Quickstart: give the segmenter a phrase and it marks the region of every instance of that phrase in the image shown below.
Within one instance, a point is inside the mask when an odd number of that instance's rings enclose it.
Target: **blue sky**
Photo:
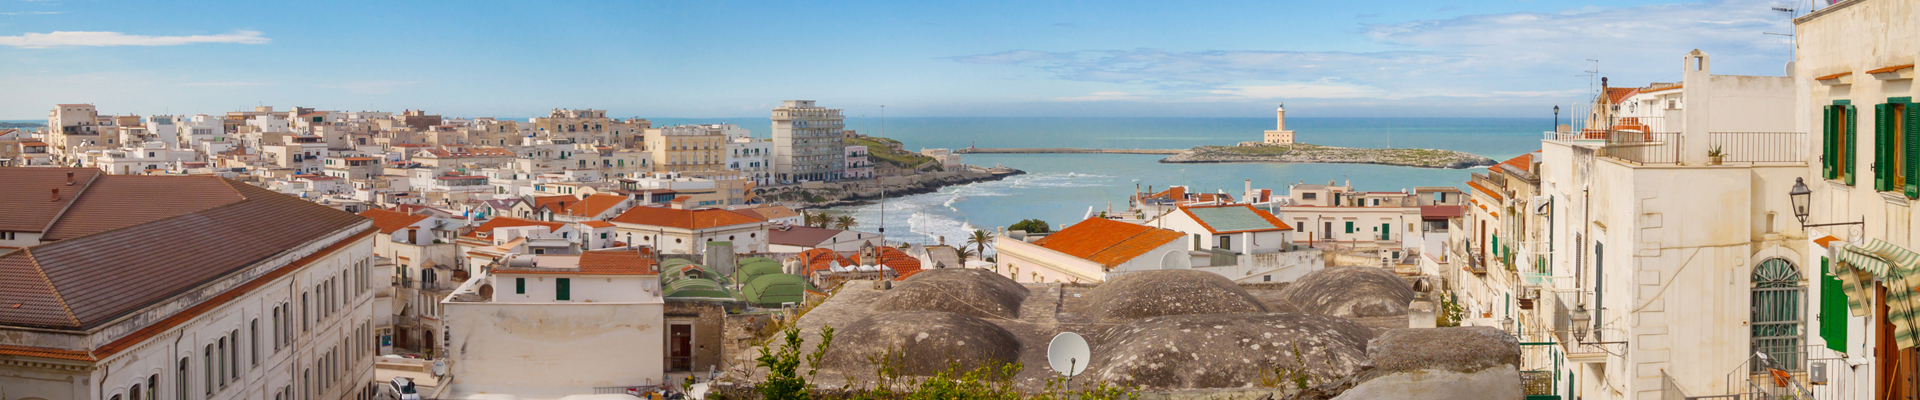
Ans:
[[[1575,104],[1588,93],[1592,58],[1617,87],[1678,79],[1681,54],[1696,48],[1710,53],[1719,74],[1781,75],[1792,52],[1788,38],[1761,33],[1790,31],[1786,15],[1768,10],[1795,2],[1758,0],[1581,2],[1555,0],[1455,2],[1393,1],[1045,2],[1033,1],[929,2],[615,2],[582,4],[429,2],[345,2],[0,0],[0,119],[40,119],[56,103],[90,102],[113,114],[216,113],[263,104],[347,110],[423,109],[444,115],[528,117],[556,107],[608,109],[614,116],[679,117],[762,116],[781,99],[811,99],[858,114],[876,114],[883,103],[891,116],[1265,116],[1281,100],[1295,116],[1394,117],[1547,117],[1551,106]]]

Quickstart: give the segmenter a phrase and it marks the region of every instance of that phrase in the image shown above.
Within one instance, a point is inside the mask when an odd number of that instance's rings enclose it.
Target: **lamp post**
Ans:
[[[1796,182],[1789,193],[1792,212],[1803,228],[1849,225],[1858,225],[1864,230],[1864,215],[1861,221],[1817,224],[1807,224],[1810,213],[1810,204],[1811,192],[1809,187],[1804,184],[1803,178],[1796,178]]]
[[[1513,333],[1516,322],[1509,314],[1501,322],[1502,327],[1505,332]]]
[[[1588,334],[1589,324],[1592,317],[1583,303],[1579,303],[1571,313],[1570,320],[1573,326],[1573,334],[1576,342],[1584,343]]]
[[[1560,112],[1560,108],[1557,104],[1553,107],[1554,113],[1554,118],[1553,125],[1551,128],[1552,131],[1557,133],[1559,131],[1558,124],[1558,117]]]

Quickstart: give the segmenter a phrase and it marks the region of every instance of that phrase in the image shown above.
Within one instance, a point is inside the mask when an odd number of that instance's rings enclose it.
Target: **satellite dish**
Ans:
[[[1084,372],[1091,356],[1088,344],[1080,335],[1072,332],[1063,332],[1056,335],[1051,341],[1048,348],[1048,357],[1051,368],[1064,376],[1071,377],[1076,376]]]
[[[434,376],[442,376],[446,375],[447,371],[447,365],[445,359],[435,360],[431,366],[431,369]]]

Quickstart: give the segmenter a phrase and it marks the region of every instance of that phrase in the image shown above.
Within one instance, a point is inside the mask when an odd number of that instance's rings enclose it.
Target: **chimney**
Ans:
[[[946,245],[945,235],[944,237],[943,235],[938,237],[938,243],[943,246]]]
[[[66,185],[70,186],[75,184],[75,173],[70,171],[66,173],[67,180]]]
[[[58,188],[55,188],[51,189],[52,193],[51,192],[52,196],[51,201],[55,202],[59,201],[59,190]]]

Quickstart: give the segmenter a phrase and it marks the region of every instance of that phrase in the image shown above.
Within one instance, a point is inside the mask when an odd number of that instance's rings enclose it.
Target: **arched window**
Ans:
[[[1802,275],[1791,261],[1780,258],[1771,258],[1762,262],[1754,268],[1751,278],[1751,344],[1754,352],[1767,355],[1778,363],[1775,368],[1791,371],[1802,371],[1805,358],[1804,352],[1803,305],[1804,288]],[[1756,371],[1761,371],[1761,366],[1755,365]]]

